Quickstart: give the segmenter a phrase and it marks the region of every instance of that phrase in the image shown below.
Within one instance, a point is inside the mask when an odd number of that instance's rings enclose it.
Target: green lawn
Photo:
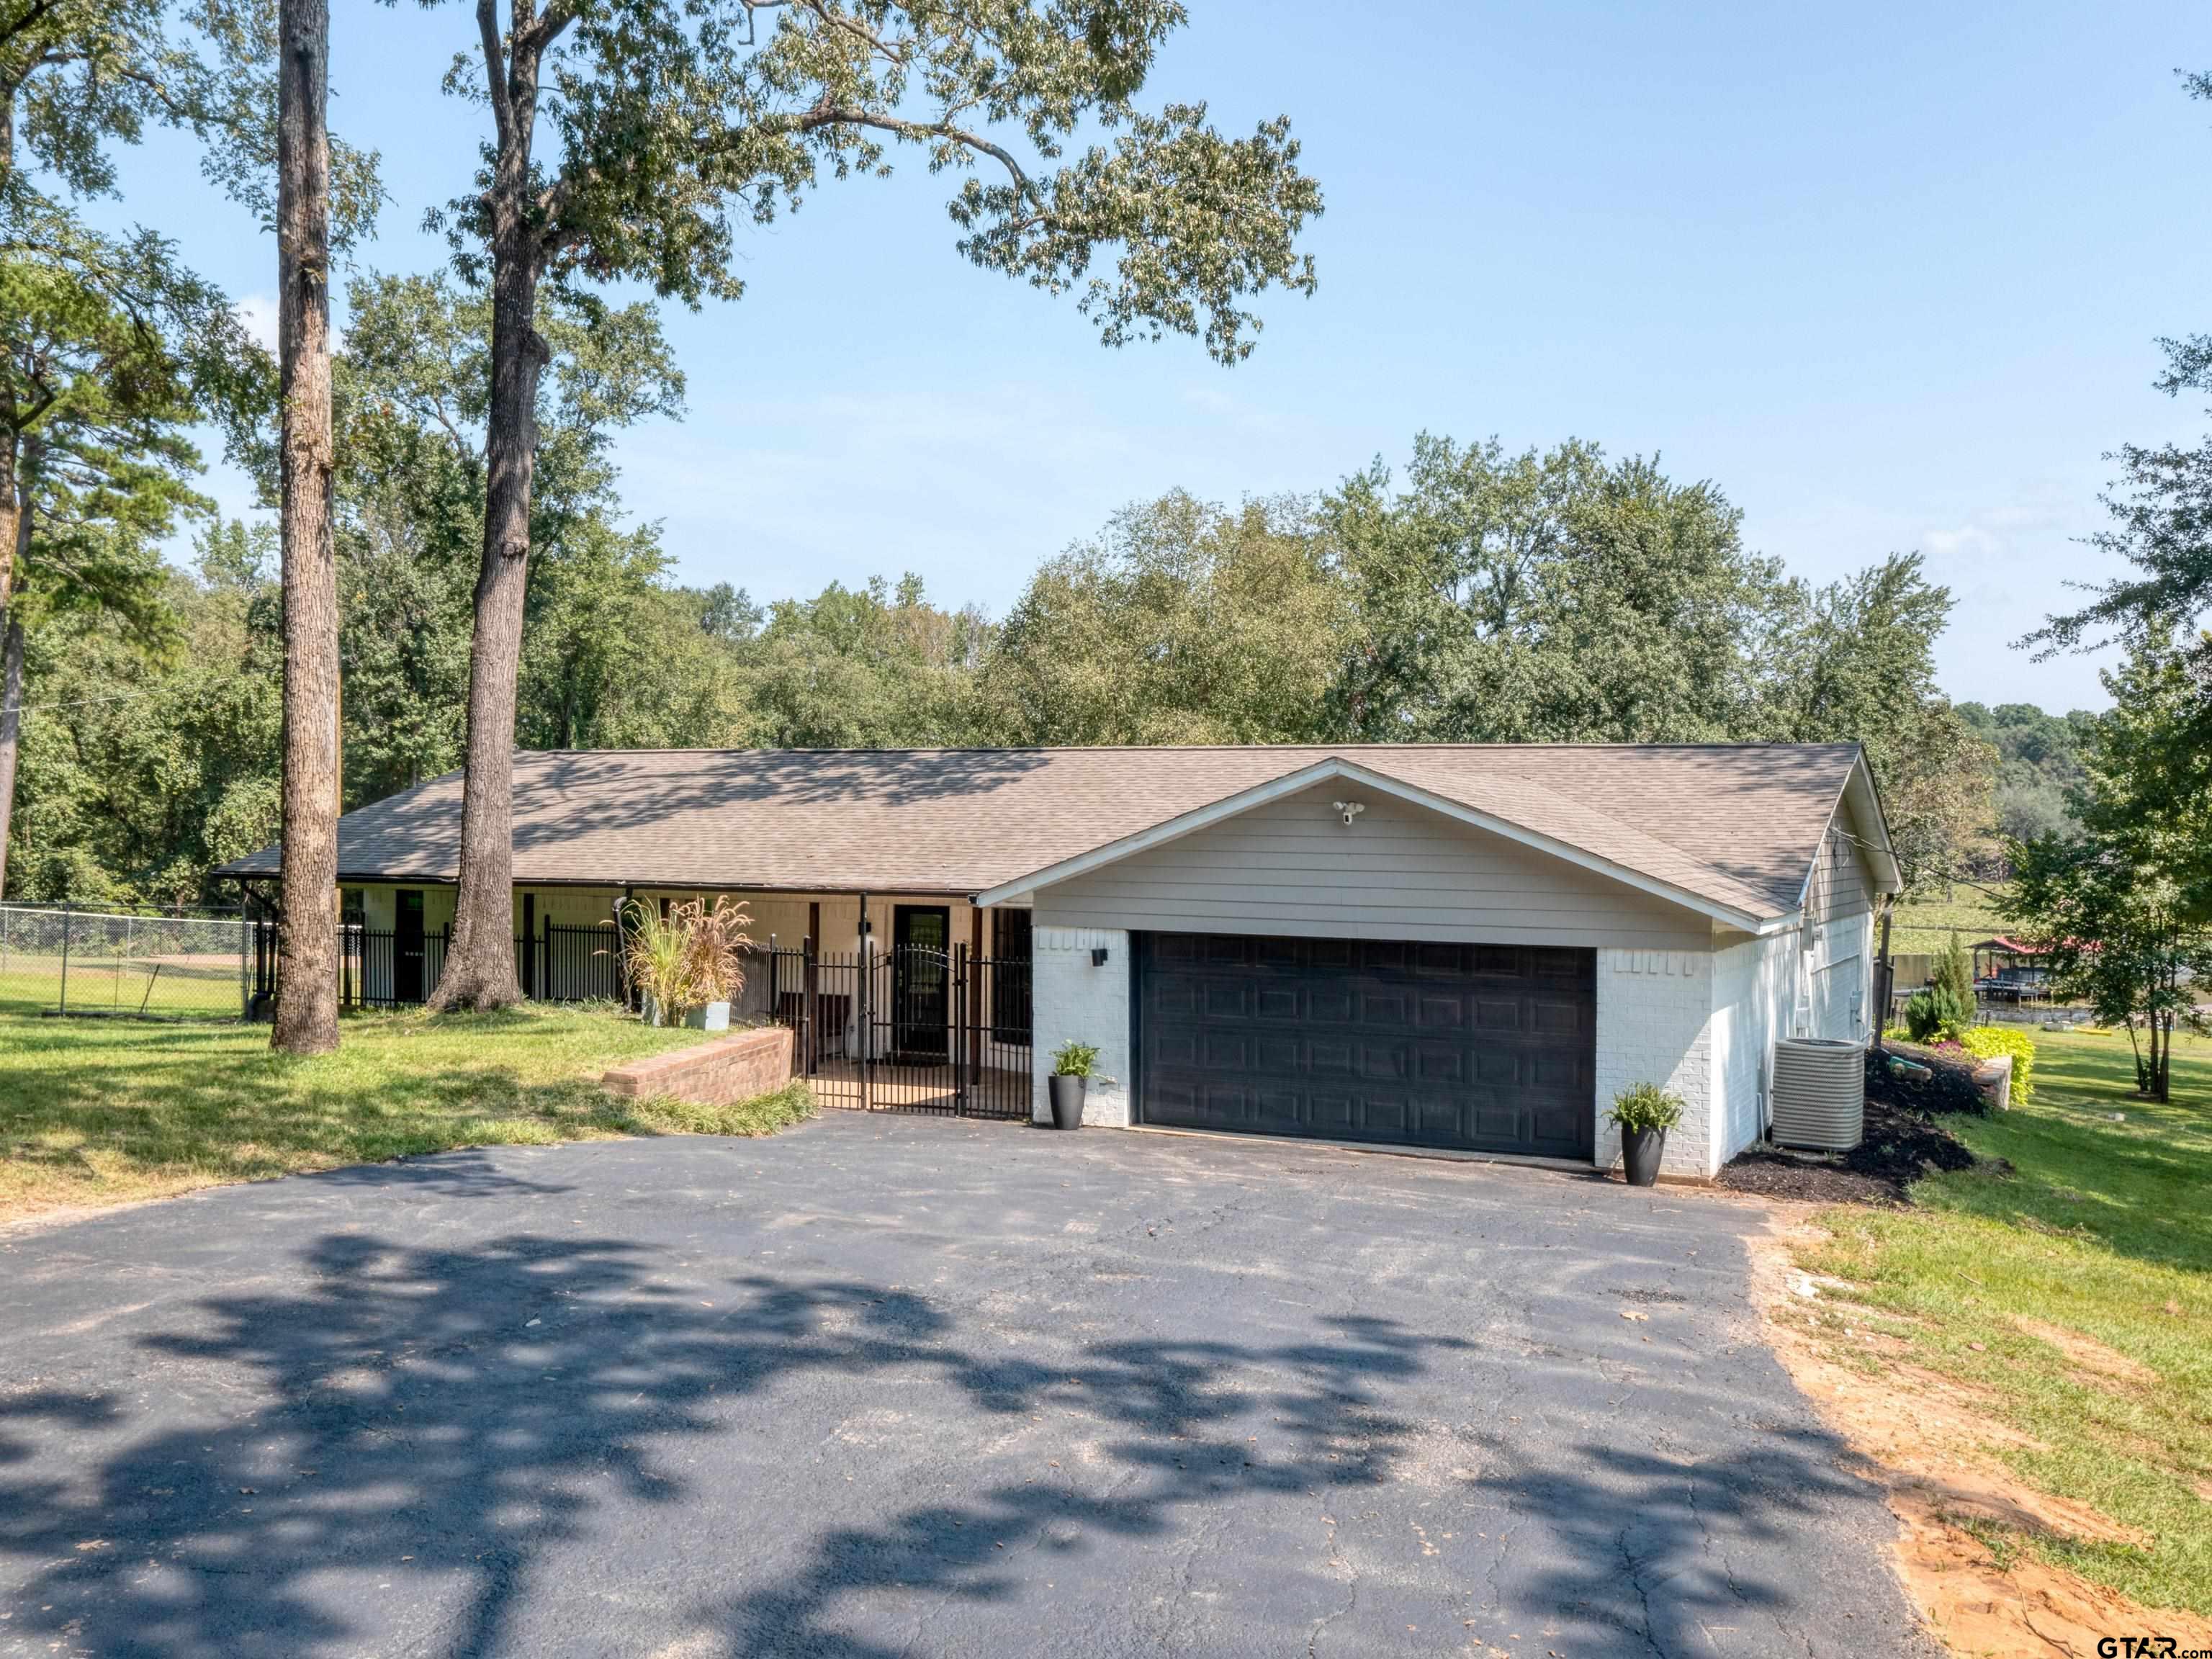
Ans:
[[[33,1014],[59,1009],[65,995],[70,1008],[173,1018],[239,1019],[243,1002],[240,966],[236,956],[177,957],[153,959],[113,957],[76,957],[68,963],[66,977],[59,955],[0,951],[0,1014]]]
[[[2009,1176],[1988,1166],[1923,1180],[1908,1212],[1835,1209],[1820,1218],[1832,1241],[1800,1256],[1804,1267],[1852,1281],[1852,1297],[1875,1311],[1872,1324],[1907,1345],[1902,1358],[1967,1385],[1997,1418],[2039,1443],[2002,1454],[2017,1474],[2044,1490],[2082,1502],[2155,1540],[2149,1549],[2037,1538],[2012,1540],[2151,1607],[2184,1607],[2212,1614],[2212,1044],[2186,1037],[2176,1045],[2173,1105],[2155,1108],[2136,1099],[2124,1035],[2038,1032],[2038,1100],[1992,1119],[1958,1121],[1960,1135],[1987,1158],[2009,1160]],[[2091,1338],[2143,1369],[2130,1377],[2098,1371],[2021,1328],[2025,1319]],[[1837,1356],[1870,1364],[1864,1352],[1839,1345]]]
[[[596,1082],[606,1066],[700,1038],[694,1031],[652,1030],[610,1009],[532,1005],[496,1015],[428,1017],[418,1012],[348,1017],[337,1054],[301,1060],[271,1053],[267,1027],[55,1019],[0,1012],[0,1222],[60,1207],[148,1198],[199,1187],[474,1145],[531,1143],[638,1133],[763,1133],[790,1124],[812,1109],[804,1085],[738,1107],[699,1107],[673,1102],[615,1103]]]
[[[1978,890],[1961,884],[1954,887],[1953,899],[1899,903],[1893,911],[1892,921],[1893,950],[1901,953],[1933,953],[1943,950],[1954,928],[1966,945],[2006,931],[2007,924],[1999,914],[1995,899]]]

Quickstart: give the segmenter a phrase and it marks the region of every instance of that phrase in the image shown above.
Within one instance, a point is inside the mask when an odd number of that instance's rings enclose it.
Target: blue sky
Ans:
[[[1170,43],[1149,98],[1204,97],[1227,128],[1288,112],[1328,204],[1309,242],[1322,268],[1317,297],[1270,296],[1259,352],[1225,371],[1187,341],[1106,351],[1073,307],[972,269],[953,254],[943,184],[909,161],[891,181],[827,185],[799,214],[743,241],[744,301],[667,319],[690,386],[688,417],[626,434],[619,453],[631,509],[661,522],[686,581],[732,580],[768,599],[915,569],[937,599],[1004,611],[1038,560],[1097,529],[1117,505],[1179,485],[1213,499],[1326,487],[1376,456],[1400,462],[1419,429],[1542,446],[1577,434],[1717,483],[1745,512],[1747,542],[1816,580],[1915,548],[1960,599],[1938,659],[1954,697],[2095,706],[2099,657],[2036,664],[2009,643],[2103,565],[2078,539],[2097,527],[2112,447],[2200,431],[2204,411],[2154,392],[2157,336],[2211,328],[2203,182],[2212,174],[2212,106],[2186,100],[2172,71],[2212,65],[2212,26],[2181,4],[1753,6],[1377,3],[1359,9],[1290,0],[1191,0],[1192,26]],[[470,42],[470,11],[336,0],[333,123],[382,154],[392,201],[366,262],[392,270],[428,268],[445,255],[419,220],[466,184],[484,113],[437,91],[443,66]],[[125,213],[173,234],[191,262],[266,313],[274,244],[198,182],[190,143],[162,134],[126,161]],[[235,510],[247,493],[218,472],[216,492]]]

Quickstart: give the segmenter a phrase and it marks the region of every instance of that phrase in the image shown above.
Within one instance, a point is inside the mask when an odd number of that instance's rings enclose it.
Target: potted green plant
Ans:
[[[1071,1041],[1060,1048],[1053,1055],[1053,1071],[1048,1079],[1048,1094],[1054,1127],[1064,1131],[1080,1127],[1089,1080],[1094,1078],[1105,1081],[1097,1069],[1100,1051],[1096,1045]]]
[[[681,1024],[713,1032],[728,1029],[732,999],[744,985],[743,955],[752,943],[743,930],[750,920],[744,908],[719,896],[710,905],[705,899],[672,904],[665,915],[652,903],[632,899],[625,907],[623,951],[629,978],[641,991],[644,1022],[655,1026]]]
[[[622,953],[628,980],[640,990],[644,1023],[656,1026],[681,1023],[689,1009],[699,1001],[691,960],[688,933],[671,916],[665,918],[653,904],[633,900],[626,906],[622,936]]]
[[[1667,1132],[1680,1123],[1685,1108],[1680,1097],[1650,1083],[1640,1083],[1618,1094],[1605,1119],[1620,1131],[1625,1172],[1630,1185],[1645,1187],[1655,1185],[1660,1170]]]

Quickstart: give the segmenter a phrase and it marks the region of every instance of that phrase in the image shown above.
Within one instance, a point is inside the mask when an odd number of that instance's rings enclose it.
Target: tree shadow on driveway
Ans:
[[[1276,1342],[1165,1340],[1072,1342],[1051,1363],[1011,1350],[1006,1335],[915,1291],[852,1278],[748,1275],[703,1293],[696,1267],[669,1251],[613,1241],[519,1235],[444,1249],[347,1233],[325,1236],[306,1253],[306,1287],[207,1297],[173,1328],[138,1340],[131,1389],[94,1397],[22,1393],[0,1405],[0,1638],[110,1654],[245,1656],[374,1650],[484,1654],[542,1647],[548,1606],[565,1618],[590,1596],[555,1575],[606,1548],[614,1510],[708,1509],[714,1565],[655,1583],[714,1651],[878,1659],[907,1641],[850,1627],[872,1591],[953,1605],[1003,1603],[1019,1594],[1017,1555],[1077,1556],[1108,1542],[1158,1539],[1248,1501],[1389,1487],[1423,1431],[1393,1396],[1468,1341],[1375,1317],[1335,1318]],[[869,1378],[932,1395],[946,1432],[941,1502],[884,1501],[880,1518],[789,1505],[698,1473],[743,1437],[769,1460],[804,1466],[820,1435],[817,1419],[786,1425],[794,1380],[815,1390]],[[1086,1481],[1018,1480],[974,1449],[992,1423],[1016,1428],[1058,1408],[1098,1431],[1099,1467]],[[1698,1521],[1664,1504],[1642,1507],[1640,1555],[1690,1552]],[[1612,1535],[1594,1517],[1624,1497],[1611,1480],[1590,1493],[1589,1574],[1621,1572]],[[1624,1487],[1662,1485],[1671,1471],[1620,1469]],[[1565,1567],[1546,1593],[1572,1601],[1576,1575]],[[1778,1468],[1771,1486],[1802,1485],[1804,1472]],[[577,1629],[574,1647],[622,1646]]]
[[[198,1304],[200,1328],[141,1338],[139,1385],[151,1408],[112,1396],[25,1394],[1,1401],[0,1569],[17,1587],[1,1636],[46,1636],[102,1654],[286,1654],[391,1642],[392,1598],[369,1588],[415,1576],[460,1575],[466,1611],[427,1635],[430,1650],[500,1651],[549,1547],[586,1536],[592,1511],[611,1490],[646,1504],[679,1504],[694,1492],[673,1454],[683,1437],[730,1433],[729,1406],[793,1373],[933,1376],[976,1413],[1013,1415],[1062,1392],[1127,1422],[1133,1435],[1194,1435],[1243,1398],[1222,1381],[1261,1361],[1291,1364],[1310,1380],[1309,1395],[1288,1401],[1318,1457],[1358,1422],[1371,1449],[1328,1464],[1329,1480],[1370,1480],[1391,1431],[1364,1391],[1419,1367],[1425,1341],[1374,1321],[1352,1322],[1342,1341],[1264,1356],[1227,1344],[1115,1344],[1091,1351],[1076,1373],[972,1349],[945,1312],[916,1293],[862,1282],[742,1278],[723,1305],[709,1305],[666,1254],[611,1241],[516,1236],[448,1250],[348,1234],[324,1237],[307,1254],[313,1285],[296,1294],[216,1296]],[[1089,1521],[1123,1531],[1158,1528],[1165,1504],[1200,1499],[1212,1475],[1099,1506]],[[950,1512],[895,1523],[941,1581],[963,1576]],[[780,1622],[817,1592],[801,1582],[744,1617]],[[152,1432],[114,1447],[140,1414],[157,1419]],[[1135,1441],[1121,1453],[1141,1465],[1161,1455]],[[108,1449],[94,1459],[76,1451],[95,1431]],[[1267,1477],[1312,1482],[1313,1469]]]

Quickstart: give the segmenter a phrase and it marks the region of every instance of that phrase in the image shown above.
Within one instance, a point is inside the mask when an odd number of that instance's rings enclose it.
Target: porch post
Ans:
[[[819,963],[819,942],[821,939],[821,908],[819,901],[809,901],[802,992],[804,1001],[804,1031],[808,1045],[806,1075],[813,1076],[820,1042],[818,1020]]]
[[[818,1015],[819,969],[817,939],[811,930],[804,942],[801,1012],[798,1036],[803,1046],[802,1074],[810,1078],[815,1074],[818,1046]]]
[[[988,1007],[988,1000],[981,983],[985,964],[983,911],[970,902],[971,919],[969,958],[975,985],[968,1001],[969,1021],[966,1039],[969,1048],[969,1069],[971,1080],[980,1076],[982,1060],[982,1009]]]
[[[858,985],[858,1032],[861,1109],[872,1110],[873,1012],[872,998],[873,947],[867,910],[867,893],[859,895]]]

